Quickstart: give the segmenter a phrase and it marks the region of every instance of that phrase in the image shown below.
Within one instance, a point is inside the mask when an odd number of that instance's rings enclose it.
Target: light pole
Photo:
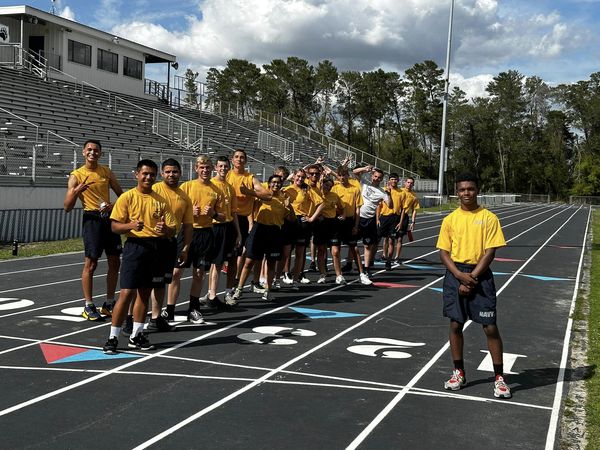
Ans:
[[[441,132],[440,159],[438,181],[438,194],[440,197],[440,204],[441,202],[441,195],[443,195],[444,175],[447,155],[445,146],[446,128],[447,108],[449,92],[449,76],[451,52],[452,29],[453,19],[454,0],[451,0],[451,4],[449,21],[447,51],[446,59],[445,78],[445,87],[443,103],[442,132]]]

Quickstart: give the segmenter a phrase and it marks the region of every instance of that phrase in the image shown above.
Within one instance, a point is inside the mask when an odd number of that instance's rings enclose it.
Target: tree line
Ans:
[[[304,59],[289,56],[288,60],[276,59],[260,67],[244,59],[230,59],[224,69],[210,68],[206,78],[206,101],[222,100],[237,104],[243,114],[259,109],[284,116],[301,124],[418,173],[427,178],[437,178],[438,172],[444,90],[443,69],[429,59],[408,68],[403,75],[381,69],[367,72],[338,71],[331,61],[323,60],[314,66]],[[468,99],[460,86],[454,86],[449,94],[446,142],[448,152],[446,192],[453,192],[452,184],[457,173],[468,170],[478,175],[484,191],[549,194],[554,198],[563,198],[569,195],[600,195],[600,72],[591,74],[589,79],[570,84],[550,86],[537,76],[527,77],[515,70],[498,73],[486,87],[487,96]],[[197,95],[195,84],[196,75],[190,69],[186,72],[188,100],[195,102]]]

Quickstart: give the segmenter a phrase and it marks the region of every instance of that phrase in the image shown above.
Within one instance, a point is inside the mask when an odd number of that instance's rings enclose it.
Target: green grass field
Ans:
[[[589,310],[588,327],[589,343],[587,364],[591,367],[592,375],[587,381],[588,396],[587,403],[587,409],[588,450],[600,450],[600,359],[600,210],[595,209],[593,217],[592,265],[590,276]]]
[[[0,260],[11,259],[22,257],[41,256],[60,253],[79,251],[83,251],[83,243],[81,238],[60,241],[27,243],[27,244],[19,244],[18,255],[17,257],[12,255],[12,245],[6,245],[0,246]]]

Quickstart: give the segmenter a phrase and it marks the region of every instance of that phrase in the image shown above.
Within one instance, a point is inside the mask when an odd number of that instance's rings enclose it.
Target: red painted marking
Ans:
[[[84,348],[67,346],[61,345],[41,343],[40,347],[48,364],[58,360],[81,353],[88,351],[90,349]]]
[[[497,257],[496,256],[495,261],[504,262],[522,262],[525,260],[520,259],[516,259],[504,258]]]
[[[419,287],[419,286],[404,284],[385,282],[375,282],[372,284],[378,287],[389,288],[412,288]]]

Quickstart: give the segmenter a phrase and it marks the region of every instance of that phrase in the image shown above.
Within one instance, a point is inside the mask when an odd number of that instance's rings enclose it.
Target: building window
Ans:
[[[130,77],[136,78],[142,80],[142,62],[133,58],[129,58],[125,56],[123,62],[123,75]]]
[[[110,52],[106,50],[98,49],[97,62],[97,68],[101,70],[110,71],[108,72],[118,73],[118,54]]]
[[[91,66],[91,46],[86,44],[71,40],[68,40],[68,61],[90,66]]]

